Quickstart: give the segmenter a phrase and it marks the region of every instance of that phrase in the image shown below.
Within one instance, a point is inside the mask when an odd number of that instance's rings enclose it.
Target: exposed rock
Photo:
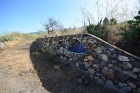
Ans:
[[[79,63],[77,62],[76,61],[76,66],[79,67]]]
[[[138,68],[133,68],[133,72],[140,72],[140,69]]]
[[[84,64],[79,64],[79,68],[85,71],[87,71],[87,69]]]
[[[90,65],[89,66],[88,62],[83,62],[83,63],[87,69]]]
[[[98,53],[102,53],[102,48],[100,47],[98,47],[94,50]]]
[[[102,50],[106,51],[108,49],[106,47],[102,46],[101,45]]]
[[[108,65],[107,62],[103,61],[101,61],[101,65],[103,66],[107,66]]]
[[[94,74],[95,72],[95,70],[90,68],[88,70],[90,74]]]
[[[122,68],[116,66],[115,65],[114,70],[119,72],[122,73],[123,73],[123,72]]]
[[[131,62],[131,65],[134,67],[140,67],[140,61],[135,61]]]
[[[128,58],[128,57],[120,55],[118,57],[119,62],[120,61],[130,61]]]
[[[110,70],[109,71],[107,67],[105,67],[102,69],[102,73],[107,77],[112,80],[113,80],[115,76],[113,72]]]
[[[93,65],[93,61],[89,61],[89,65]]]
[[[129,79],[131,77],[129,76],[128,75],[119,73],[118,75],[117,73],[116,79],[121,82]]]
[[[114,48],[107,48],[111,51],[114,51]]]
[[[86,42],[94,44],[94,41],[89,40]]]
[[[82,63],[79,59],[78,62],[79,64],[83,64]]]
[[[138,92],[140,92],[140,88],[138,88]]]
[[[122,87],[128,86],[127,85],[127,84],[119,82],[119,86]]]
[[[89,58],[87,59],[91,60],[95,60],[94,59],[91,55],[87,57]]]
[[[130,71],[124,71],[124,73],[134,78],[135,79],[139,78],[138,77],[134,72]]]
[[[96,71],[99,71],[99,66],[96,64],[94,64],[93,67]]]
[[[128,85],[132,88],[136,88],[136,85],[135,84],[131,82],[127,82]]]
[[[97,43],[97,40],[94,39],[93,41],[96,43]]]
[[[108,64],[108,67],[113,67],[113,64]]]
[[[79,78],[78,78],[77,82],[80,84],[82,84],[83,80],[81,77]]]
[[[101,57],[103,61],[108,61],[108,56],[104,54],[100,54],[100,58]]]
[[[78,60],[78,57],[74,57],[73,60]]]
[[[93,62],[97,64],[99,63],[99,60],[95,59]]]
[[[119,65],[121,66],[125,69],[129,69],[133,67],[132,66],[129,62],[122,62],[124,63]]]
[[[124,87],[122,88],[121,89],[128,92],[131,90],[131,87]]]
[[[84,59],[84,61],[88,61],[88,59]]]
[[[113,82],[111,80],[107,80],[106,83],[110,85],[113,85]]]
[[[113,64],[118,62],[118,60],[111,60],[111,64],[112,62]]]

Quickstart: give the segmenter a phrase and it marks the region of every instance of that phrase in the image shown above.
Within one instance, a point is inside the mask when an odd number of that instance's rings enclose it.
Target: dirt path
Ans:
[[[26,41],[28,40],[20,40],[16,41],[8,42],[6,44],[7,48],[4,50],[0,52],[0,93],[51,93],[47,91],[42,86],[42,84],[39,78],[36,73],[32,64],[32,61],[30,59],[30,55],[29,48],[32,42],[32,40]]]

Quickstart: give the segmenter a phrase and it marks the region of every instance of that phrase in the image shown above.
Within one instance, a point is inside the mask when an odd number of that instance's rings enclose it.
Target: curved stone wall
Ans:
[[[118,48],[102,40],[95,36],[88,34],[80,34],[78,35],[63,36],[55,37],[40,38],[40,40],[42,43],[42,45],[46,45],[47,44],[51,46],[57,56],[58,56],[63,60],[72,64],[83,70],[85,73],[89,74],[89,76],[95,80],[102,82],[102,84],[105,84],[113,86],[122,90],[129,93],[139,93],[140,91],[140,58],[137,57]],[[75,39],[78,38],[85,46],[87,50],[87,53],[77,53],[68,51],[68,49],[71,45],[74,38]]]

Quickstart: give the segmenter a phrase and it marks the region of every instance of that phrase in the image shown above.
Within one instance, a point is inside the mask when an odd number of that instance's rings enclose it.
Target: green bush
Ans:
[[[121,28],[124,32],[120,34],[124,37],[125,40],[132,42],[135,40],[140,40],[140,10],[138,13],[139,15],[134,17],[135,20],[131,20],[127,22],[128,24],[128,29],[126,26]]]
[[[106,27],[101,25],[102,20],[96,25],[92,25],[94,24],[87,26],[86,30],[87,28],[88,33],[92,34],[104,40],[106,40],[106,37],[109,31]]]
[[[123,43],[121,45],[123,48],[124,49],[127,51],[128,51],[135,55],[140,56],[140,10],[138,13],[139,15],[134,17],[134,20],[131,20],[127,22],[128,24],[128,26],[125,26],[121,28],[123,31],[124,32],[120,34],[123,36],[123,41],[122,39]]]

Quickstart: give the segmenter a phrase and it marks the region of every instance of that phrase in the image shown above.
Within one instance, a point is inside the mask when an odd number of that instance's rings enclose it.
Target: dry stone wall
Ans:
[[[69,62],[82,70],[90,76],[94,80],[102,82],[102,84],[105,84],[113,86],[125,92],[132,93],[139,93],[140,91],[140,58],[139,58],[120,49],[112,45],[111,45],[104,41],[92,35],[88,34],[80,34],[78,35],[62,36],[56,37],[52,37],[42,38],[41,42],[42,41],[46,43],[43,44],[47,44],[51,46],[51,47],[54,51],[56,55],[66,62]],[[68,49],[72,44],[73,39],[75,39],[78,38],[84,45],[87,50],[87,52],[85,53],[77,53],[68,51]]]

